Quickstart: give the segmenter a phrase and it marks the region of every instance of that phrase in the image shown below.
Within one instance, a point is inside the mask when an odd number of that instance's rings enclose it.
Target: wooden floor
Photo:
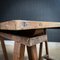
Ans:
[[[50,56],[51,57],[55,60],[60,60],[60,46],[58,47],[51,46],[53,47],[49,46],[49,50]],[[13,60],[12,59],[13,47],[15,46],[11,45],[8,45],[6,46],[9,58],[9,60]],[[0,60],[3,60],[3,54],[2,49],[0,44]],[[28,60],[27,52],[25,50],[25,59],[23,60]],[[39,43],[37,46],[37,51],[39,48]],[[43,55],[45,53],[43,49]],[[38,53],[39,53],[39,52],[38,51]]]

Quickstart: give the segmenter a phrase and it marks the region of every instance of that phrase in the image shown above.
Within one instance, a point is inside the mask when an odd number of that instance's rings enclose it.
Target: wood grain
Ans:
[[[0,36],[4,37],[8,39],[20,42],[22,44],[29,46],[31,46],[41,42],[47,41],[47,35],[43,35],[34,37],[28,38],[30,37],[19,36],[11,34],[7,34],[7,33],[0,32]]]
[[[13,60],[24,60],[24,56],[25,46],[26,45],[20,44],[20,42],[15,41],[14,48]]]
[[[21,30],[34,29],[47,28],[60,27],[60,22],[49,22],[37,21],[32,21],[20,20],[11,20],[13,21],[9,20],[11,21],[0,22],[0,29],[3,30]]]
[[[34,46],[29,46],[31,47],[27,46],[27,48],[29,60],[38,60],[37,55],[36,45],[32,45]]]

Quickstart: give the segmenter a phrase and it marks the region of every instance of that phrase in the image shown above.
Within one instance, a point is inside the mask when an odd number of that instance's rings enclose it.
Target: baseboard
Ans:
[[[48,42],[48,46],[51,47],[60,47],[60,42]],[[5,44],[8,45],[14,45],[14,41],[5,41]],[[39,45],[38,43],[37,45]],[[43,44],[43,46],[44,46],[44,45]]]

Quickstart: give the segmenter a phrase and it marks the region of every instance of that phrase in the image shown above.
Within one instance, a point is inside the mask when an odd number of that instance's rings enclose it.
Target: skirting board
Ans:
[[[51,47],[60,47],[60,42],[48,42],[48,46]],[[5,44],[8,45],[14,45],[14,41],[5,41]],[[37,46],[39,45],[38,43]],[[44,47],[44,44],[43,45]]]

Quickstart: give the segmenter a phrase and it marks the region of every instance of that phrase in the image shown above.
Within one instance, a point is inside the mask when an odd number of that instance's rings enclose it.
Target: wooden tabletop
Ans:
[[[49,22],[37,21],[33,21],[21,20],[12,20],[8,21],[0,22],[0,30],[22,30],[35,29],[47,28],[51,28],[60,27],[60,22]]]

